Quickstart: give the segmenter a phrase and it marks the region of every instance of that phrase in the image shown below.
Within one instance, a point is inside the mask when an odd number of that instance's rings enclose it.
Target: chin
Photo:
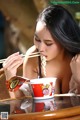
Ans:
[[[47,61],[51,61],[55,58],[47,58],[46,61],[49,62]]]
[[[46,62],[50,61],[50,59],[46,59]]]

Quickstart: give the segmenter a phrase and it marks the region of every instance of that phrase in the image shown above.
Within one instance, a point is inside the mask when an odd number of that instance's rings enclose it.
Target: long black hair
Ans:
[[[40,21],[44,21],[46,24],[46,26],[50,32],[53,38],[55,37],[56,39],[68,52],[69,53],[73,56],[78,53],[80,53],[80,29],[78,25],[74,19],[73,18],[71,14],[63,7],[59,5],[50,5],[41,12],[38,17],[37,22],[40,20]]]

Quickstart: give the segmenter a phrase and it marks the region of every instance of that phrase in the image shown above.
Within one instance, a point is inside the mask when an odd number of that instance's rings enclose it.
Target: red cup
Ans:
[[[50,98],[54,96],[55,86],[56,80],[57,78],[52,77],[50,78],[44,78],[34,79],[30,80],[30,84],[32,91],[34,99],[43,99]]]

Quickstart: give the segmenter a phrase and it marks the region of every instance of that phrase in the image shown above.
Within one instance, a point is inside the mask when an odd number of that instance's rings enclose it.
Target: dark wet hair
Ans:
[[[74,20],[72,16],[64,7],[57,5],[50,5],[41,12],[38,17],[37,22],[40,20],[40,21],[44,21],[45,22],[47,27],[51,34],[53,38],[55,37],[58,42],[73,56],[78,53],[80,53],[80,29],[78,25],[75,20]]]

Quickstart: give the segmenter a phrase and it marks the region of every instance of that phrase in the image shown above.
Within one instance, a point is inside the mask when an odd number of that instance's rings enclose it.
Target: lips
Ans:
[[[47,55],[45,55],[41,53],[41,56],[45,56],[43,57],[47,58]]]

